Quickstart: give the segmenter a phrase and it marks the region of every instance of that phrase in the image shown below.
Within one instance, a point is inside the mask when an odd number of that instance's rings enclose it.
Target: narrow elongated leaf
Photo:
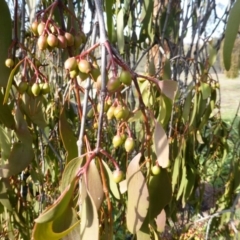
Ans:
[[[100,174],[99,176],[99,172],[94,161],[91,161],[91,163],[89,165],[87,173],[87,184],[88,190],[95,205],[97,210],[99,209],[102,203],[104,194]]]
[[[34,153],[31,145],[26,144],[22,143],[18,142],[20,143],[14,143],[13,147],[10,154],[8,161],[8,163],[0,166],[0,176],[5,178],[11,176],[11,175],[15,175],[19,173],[27,167],[31,162],[34,157]]]
[[[154,138],[154,143],[157,157],[157,161],[160,167],[164,168],[168,167],[169,163],[169,146],[167,136],[162,126],[157,122],[155,123]]]
[[[1,2],[0,0],[0,23],[1,21],[0,27],[0,31],[1,35],[0,36],[0,87],[6,87],[8,79],[10,73],[10,69],[5,66],[5,61],[8,57],[8,49],[10,46],[12,38],[12,29],[11,18],[8,5],[7,5],[6,1],[2,0]],[[2,103],[2,101],[1,100],[0,107]]]
[[[37,4],[37,0],[26,0],[26,1],[29,11],[30,15],[29,13],[30,19],[30,23],[32,23],[34,19],[35,12]]]
[[[164,207],[170,202],[172,195],[172,189],[170,180],[166,169],[161,169],[161,171],[159,175],[154,175],[156,176],[151,177],[149,185],[149,194],[150,198],[149,217],[150,221],[157,217]]]
[[[112,41],[113,41],[112,35],[113,25],[112,12],[113,0],[105,0],[106,17],[106,19],[108,32],[108,36],[111,42]]]
[[[126,179],[127,181],[128,194],[127,209],[127,213],[126,217],[128,230],[132,233],[135,234],[141,227],[147,214],[148,209],[149,205],[149,196],[148,189],[146,184],[146,180],[143,175],[141,171],[139,166],[139,162],[141,158],[141,153],[139,153],[132,159],[127,169]]]
[[[217,57],[217,51],[210,43],[209,45],[209,63],[210,67],[213,66],[216,61]]]
[[[95,204],[89,192],[88,193],[83,204],[81,216],[81,223],[80,228],[81,240],[98,239],[99,233],[99,223],[97,211]]]
[[[61,138],[63,142],[64,147],[67,152],[67,162],[68,162],[72,159],[77,157],[78,156],[77,143],[77,138],[75,137],[71,127],[67,120],[64,109],[62,109],[59,121],[60,133]]]
[[[231,64],[231,56],[234,44],[238,31],[240,23],[240,14],[239,16],[240,8],[240,0],[237,0],[234,5],[229,14],[229,16],[227,24],[225,33],[225,37],[223,49],[223,55],[224,65],[227,71],[228,69],[229,71]]]
[[[5,129],[1,126],[0,127],[0,143],[1,157],[3,160],[7,160],[10,154],[11,150],[11,133]]]
[[[35,220],[36,223],[45,223],[54,221],[56,219],[62,215],[64,211],[68,208],[70,201],[72,198],[73,193],[75,188],[76,180],[74,179],[71,183],[64,191],[55,202],[55,203],[48,208],[36,219]]]
[[[25,120],[21,111],[18,105],[15,110],[14,119],[15,117],[16,127],[16,133],[20,141],[26,144],[31,145],[32,143],[32,136],[28,128],[28,126],[26,120]]]
[[[84,162],[84,158],[82,157],[78,157],[73,159],[72,159],[66,166],[62,175],[62,179],[60,185],[60,191],[63,192],[76,176],[77,171],[78,171],[83,164]]]
[[[117,18],[117,39],[118,47],[120,54],[123,54],[124,52],[124,47],[125,43],[124,36],[124,10],[122,7],[118,13]]]
[[[205,100],[211,96],[211,88],[210,84],[206,83],[201,82],[203,83],[201,83],[201,88],[202,96],[203,100]]]
[[[119,200],[120,198],[120,194],[117,183],[114,181],[112,172],[108,166],[107,163],[102,160],[103,165],[108,179],[108,185],[111,192],[114,197]]]
[[[0,202],[7,210],[12,211],[12,206],[9,200],[9,197],[7,192],[9,187],[9,185],[8,180],[4,179],[1,179],[0,182]]]
[[[15,126],[14,118],[11,112],[11,109],[9,105],[5,104],[3,104],[3,100],[4,98],[2,93],[0,90],[0,123],[4,124],[7,127],[11,129],[13,129]]]
[[[174,164],[172,176],[172,188],[174,192],[175,188],[175,187],[177,183],[178,179],[180,175],[181,158],[180,156],[179,156],[175,159]]]
[[[16,65],[12,70],[10,74],[8,79],[7,84],[6,90],[3,102],[3,104],[6,104],[8,100],[9,95],[11,87],[12,87],[12,82],[14,78],[15,73],[19,66],[24,60],[21,60],[21,61],[16,64]]]
[[[175,93],[177,89],[177,83],[176,81],[168,80],[163,80],[158,82],[159,86],[160,87],[162,92],[169,98],[172,100],[173,100]]]

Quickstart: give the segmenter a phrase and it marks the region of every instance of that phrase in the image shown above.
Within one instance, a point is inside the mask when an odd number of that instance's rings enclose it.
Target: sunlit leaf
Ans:
[[[18,174],[19,173],[23,170],[30,164],[34,157],[34,153],[31,145],[26,144],[18,142],[19,143],[14,143],[7,164],[0,165],[0,176],[6,178],[4,177],[9,177],[9,176]]]
[[[155,221],[157,226],[157,230],[160,232],[163,232],[165,228],[166,222],[166,214],[164,210],[164,208],[156,218]]]
[[[223,55],[224,65],[227,71],[230,69],[231,63],[231,56],[234,44],[239,28],[240,22],[240,18],[239,14],[240,10],[240,0],[237,0],[234,5],[229,14],[229,16],[225,32],[225,37],[223,49]]]
[[[124,194],[127,190],[127,180],[126,179],[124,180],[119,183],[119,189],[121,194]]]
[[[211,96],[211,88],[210,84],[202,82],[201,85],[201,89],[203,100],[205,100]]]
[[[160,87],[162,92],[169,98],[172,100],[173,100],[175,93],[177,89],[177,83],[176,81],[168,80],[163,80],[158,82],[159,86]]]
[[[95,205],[97,210],[98,210],[102,203],[104,194],[100,174],[99,176],[99,172],[94,161],[91,161],[91,163],[89,165],[87,173],[87,187],[93,201]]]
[[[30,22],[33,22],[34,18],[34,15],[36,11],[37,1],[38,0],[26,0],[26,1],[29,11],[30,15],[29,13],[30,18]]]
[[[75,188],[76,180],[74,179],[69,186],[65,189],[54,203],[48,208],[36,219],[35,220],[36,223],[45,223],[53,221],[62,215],[68,207],[71,199]]]
[[[0,23],[1,21],[0,28],[0,33],[1,31],[0,40],[0,86],[2,87],[6,87],[7,85],[8,78],[10,73],[10,69],[5,66],[5,61],[8,57],[8,49],[11,43],[12,37],[12,25],[11,18],[8,5],[7,5],[6,1],[2,0],[1,2],[0,0]],[[2,101],[1,100],[0,107],[2,103]]]
[[[141,153],[139,153],[132,159],[128,166],[126,176],[128,193],[127,210],[126,218],[128,230],[132,233],[135,234],[140,228],[147,214],[148,209],[149,205],[149,196],[148,189],[146,184],[146,180],[143,175],[141,171],[139,166],[139,162],[141,158]]]
[[[41,223],[36,223],[33,230],[33,239],[36,240],[47,240],[45,239],[57,240],[61,239],[68,234],[75,228],[79,225],[80,221],[77,218],[76,210],[75,210],[69,206],[68,206],[61,215],[60,215],[56,218],[53,219],[53,221]]]
[[[124,36],[124,10],[125,9],[121,8],[117,15],[117,39],[118,47],[120,54],[123,54],[124,52],[124,47],[125,43]]]
[[[74,135],[72,128],[67,120],[64,109],[62,109],[60,116],[59,122],[60,134],[61,138],[63,142],[64,147],[67,152],[67,162],[68,162],[72,159],[78,156],[77,143],[77,139]]]
[[[112,36],[113,25],[112,12],[113,0],[106,0],[104,1],[105,3],[106,15],[106,19],[108,34],[108,38],[109,36],[110,41],[113,41],[113,34]]]
[[[77,172],[83,164],[84,162],[84,158],[82,157],[79,157],[72,159],[66,166],[62,175],[62,178],[60,184],[60,191],[63,192],[76,176]]]
[[[157,157],[158,164],[163,168],[164,168],[168,167],[169,163],[169,146],[167,137],[165,132],[162,126],[157,121],[155,124],[154,137],[154,141],[155,149]]]
[[[11,150],[11,133],[12,132],[8,131],[1,126],[0,127],[0,143],[1,157],[3,160],[7,160],[10,154]]]
[[[8,180],[4,179],[1,179],[0,182],[0,202],[7,210],[12,211],[12,206],[9,200],[9,197],[7,192],[9,187],[9,185]]]
[[[99,233],[99,223],[97,209],[96,210],[95,204],[89,192],[88,191],[87,197],[86,197],[84,202],[83,203],[81,214],[81,221],[80,228],[81,240],[98,239]]]
[[[149,187],[149,196],[150,201],[149,210],[149,216],[150,220],[151,220],[157,217],[158,215],[166,205],[170,202],[172,195],[172,188],[170,180],[168,173],[166,169],[161,169],[161,171],[159,175],[152,176],[150,180]]]
[[[107,163],[102,160],[103,165],[108,179],[108,185],[111,192],[114,197],[119,200],[120,198],[120,194],[117,183],[114,181],[112,172],[107,164]]]

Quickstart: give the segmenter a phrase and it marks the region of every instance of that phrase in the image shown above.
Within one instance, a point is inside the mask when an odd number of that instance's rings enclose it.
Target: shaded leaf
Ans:
[[[3,104],[3,95],[1,91],[0,92],[0,122],[6,126],[7,127],[11,129],[13,129],[15,125],[14,118],[11,112],[10,106],[6,104]]]
[[[166,205],[170,202],[172,194],[172,188],[168,173],[166,169],[161,169],[161,171],[159,175],[154,175],[156,176],[151,177],[149,184],[149,196],[150,201],[149,210],[149,217],[150,221],[157,217],[158,215]]]
[[[87,197],[86,197],[82,207],[81,217],[80,232],[81,236],[81,240],[98,239],[99,233],[99,223],[97,210],[95,206],[95,204],[89,192],[88,191]]]
[[[229,16],[225,32],[225,38],[223,48],[223,55],[224,65],[227,71],[230,69],[231,63],[231,56],[234,44],[238,31],[240,23],[240,18],[239,14],[240,10],[240,0],[237,0],[231,10],[229,14]]]
[[[108,185],[111,192],[114,197],[119,200],[120,198],[120,193],[118,188],[118,184],[114,181],[112,172],[108,166],[107,163],[102,160],[102,161],[105,171],[108,181]]]
[[[168,80],[161,80],[163,81],[159,81],[158,84],[161,89],[161,90],[166,96],[172,100],[173,100],[175,93],[177,89],[177,83],[176,81]]]
[[[172,176],[172,188],[174,192],[174,190],[176,185],[179,177],[180,175],[180,168],[181,164],[182,160],[181,162],[181,157],[179,156],[175,159],[174,164]]]
[[[68,162],[72,159],[78,156],[77,143],[77,139],[74,135],[72,128],[68,122],[65,114],[65,110],[63,109],[62,109],[59,120],[60,136],[63,142],[64,147],[67,152],[67,162]]]
[[[163,80],[167,80],[171,79],[171,71],[170,60],[168,59],[167,58],[164,64],[163,73]]]
[[[128,193],[127,210],[126,218],[128,230],[132,233],[135,234],[141,227],[147,214],[148,209],[149,205],[149,199],[148,201],[149,196],[148,189],[146,183],[146,181],[141,171],[139,166],[139,162],[141,158],[141,153],[139,153],[133,158],[128,166],[126,176]]]
[[[26,144],[22,143],[14,143],[7,164],[4,164],[0,166],[0,176],[5,178],[10,176],[18,174],[28,166],[31,162],[34,157],[34,153],[31,145]]]
[[[51,222],[55,220],[63,214],[68,207],[74,191],[76,182],[76,179],[73,179],[73,180],[71,183],[51,206],[48,208],[36,219],[35,220],[36,223],[46,223]]]
[[[157,231],[159,232],[163,232],[165,228],[166,222],[166,214],[164,209],[163,209],[160,214],[156,217],[155,221],[157,226]]]
[[[29,96],[29,95],[25,93],[22,97],[22,101],[20,103],[20,107],[22,110],[31,121],[38,126],[43,129],[44,128],[48,125],[47,124],[45,117],[44,110],[44,106],[43,101],[44,103],[44,98],[42,95],[36,96],[38,97]]]
[[[107,28],[108,32],[108,36],[111,42],[113,41],[113,37],[112,33],[113,27],[113,23],[112,14],[113,16],[112,12],[113,0],[105,0],[106,17]]]
[[[118,47],[120,54],[123,54],[124,52],[124,47],[125,43],[124,36],[124,10],[125,9],[121,8],[117,15],[117,39]]]
[[[26,121],[23,116],[22,112],[20,110],[19,106],[17,105],[14,116],[16,124],[16,129],[15,131],[19,140],[26,144],[32,144],[32,136],[28,128],[27,122]]]
[[[164,168],[168,167],[169,163],[169,146],[167,136],[162,126],[157,121],[155,124],[154,137],[154,141],[155,149],[157,157],[157,161],[160,167]]]
[[[99,209],[102,203],[104,194],[100,174],[99,176],[99,172],[94,161],[90,161],[92,162],[90,163],[87,171],[87,187],[92,199],[95,204],[97,210]]]
[[[0,23],[1,21],[0,28],[0,33],[1,31],[0,40],[0,86],[2,87],[6,87],[7,85],[8,78],[10,73],[10,69],[5,66],[5,61],[8,57],[8,49],[11,44],[12,36],[12,31],[11,14],[10,16],[9,8],[6,2],[7,1],[2,0],[1,2],[0,0]],[[2,105],[2,101],[1,100],[0,106]]]

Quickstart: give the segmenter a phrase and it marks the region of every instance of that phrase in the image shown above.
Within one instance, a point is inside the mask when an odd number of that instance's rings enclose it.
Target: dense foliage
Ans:
[[[239,156],[239,132],[233,132],[233,124],[226,123],[221,116],[220,86],[214,66],[217,54],[223,39],[230,8],[229,25],[234,20],[240,21],[236,15],[240,2],[228,5],[220,17],[216,9],[226,7],[216,5],[215,1],[162,1],[158,0],[92,1],[35,0],[21,1],[15,0],[13,5],[0,1],[0,38],[0,154],[1,159],[0,172],[0,233],[1,239],[33,239],[37,240],[56,239],[151,239],[184,239],[195,238],[227,236],[238,233],[234,220],[237,215],[235,210],[240,181]],[[223,49],[225,67],[229,70],[231,62],[231,53],[238,29],[228,27]],[[214,44],[211,39],[218,25],[223,26],[221,37]],[[213,200],[208,205],[205,195],[208,186],[214,189],[208,197]],[[198,220],[198,214],[209,209],[209,217]],[[203,231],[198,236],[196,226],[200,221]],[[190,38],[190,43],[185,45],[186,38]]]

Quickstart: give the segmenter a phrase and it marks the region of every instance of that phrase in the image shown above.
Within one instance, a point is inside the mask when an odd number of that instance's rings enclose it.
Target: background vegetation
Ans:
[[[223,6],[213,0],[195,1],[162,0],[88,1],[57,0],[53,1],[15,0],[11,1],[0,1],[0,39],[0,158],[0,233],[1,239],[52,239],[143,239],[226,239],[239,237],[239,185],[240,181],[239,146],[239,120],[237,115],[222,119],[220,86],[215,65],[218,55],[229,77],[238,76],[239,58],[237,34],[240,20],[239,16],[240,1],[232,1]]]

